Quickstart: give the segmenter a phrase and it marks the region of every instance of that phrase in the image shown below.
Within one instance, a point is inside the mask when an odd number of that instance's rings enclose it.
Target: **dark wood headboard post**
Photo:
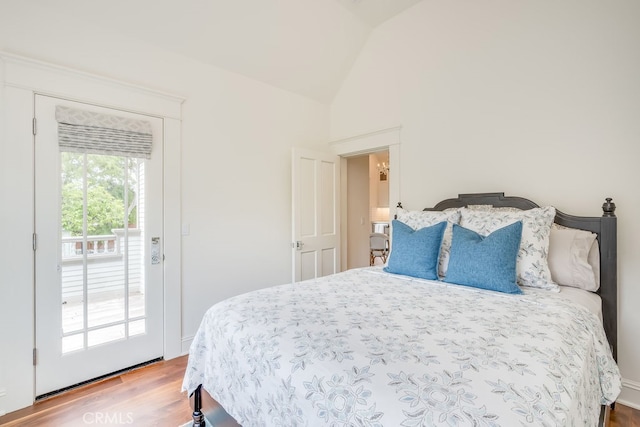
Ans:
[[[617,218],[615,214],[616,207],[611,198],[607,198],[602,207],[603,213],[601,220],[600,246],[601,250],[601,283],[608,283],[617,284]],[[617,360],[617,286],[601,287],[600,291],[603,307],[603,323],[611,346],[614,359]]]

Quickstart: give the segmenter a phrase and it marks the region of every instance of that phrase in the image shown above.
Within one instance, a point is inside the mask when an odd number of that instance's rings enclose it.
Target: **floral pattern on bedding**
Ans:
[[[376,267],[354,270],[314,280],[255,291],[223,301],[207,311],[192,344],[182,389],[192,393],[200,383],[242,426],[312,426],[322,424],[338,426],[505,426],[528,425],[596,426],[601,405],[615,401],[622,383],[598,317],[581,306],[542,290],[526,289],[524,295],[509,295],[389,274]]]

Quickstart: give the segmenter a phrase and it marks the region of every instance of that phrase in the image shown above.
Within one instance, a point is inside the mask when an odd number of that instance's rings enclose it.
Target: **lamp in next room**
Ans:
[[[389,211],[390,213],[389,207],[375,207],[373,208],[372,209],[372,222],[381,222],[388,223],[389,221]]]
[[[375,207],[371,209],[371,215],[372,231],[375,233],[383,233],[388,234],[389,224],[389,207]]]

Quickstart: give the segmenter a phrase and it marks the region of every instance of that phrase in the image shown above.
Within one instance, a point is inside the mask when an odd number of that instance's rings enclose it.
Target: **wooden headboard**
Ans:
[[[613,356],[617,361],[617,219],[615,215],[615,204],[608,197],[602,207],[603,213],[601,217],[585,217],[570,215],[560,211],[556,210],[555,222],[560,225],[590,231],[597,234],[600,251],[600,287],[596,294],[600,295],[602,302],[603,322],[605,331],[612,349]],[[513,207],[525,210],[539,207],[539,205],[527,199],[520,197],[504,196],[504,193],[477,193],[473,194],[459,194],[457,198],[447,199],[438,203],[432,208],[423,209],[429,211],[439,211],[449,208],[458,208],[470,205],[491,205],[495,207]]]

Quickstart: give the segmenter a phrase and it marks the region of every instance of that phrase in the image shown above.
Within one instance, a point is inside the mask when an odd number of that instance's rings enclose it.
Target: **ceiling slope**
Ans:
[[[325,103],[330,103],[365,43],[373,28],[396,14],[421,0],[144,0],[92,0],[28,0],[33,13],[61,12],[73,15],[74,19],[91,23],[101,30],[118,33],[207,64],[214,65]],[[3,13],[10,13],[12,1],[2,0]]]

